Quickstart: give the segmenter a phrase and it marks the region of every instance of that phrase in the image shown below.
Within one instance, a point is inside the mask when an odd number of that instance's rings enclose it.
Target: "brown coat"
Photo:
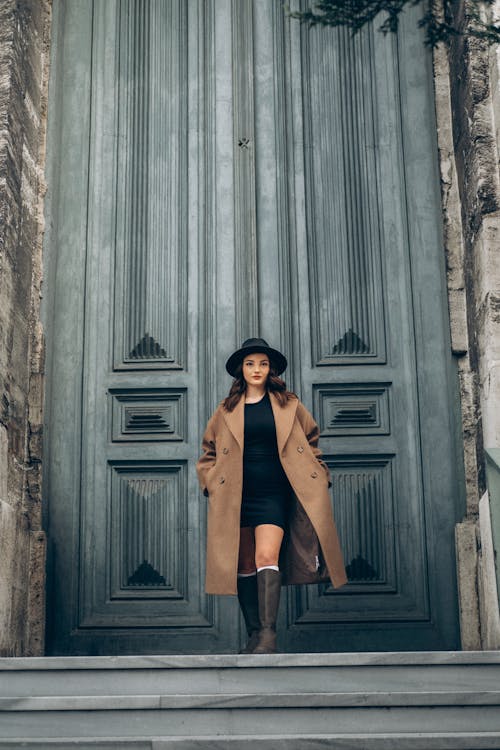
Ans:
[[[331,483],[328,467],[321,459],[321,452],[318,447],[319,429],[312,416],[298,399],[291,399],[282,408],[274,394],[269,395],[274,415],[280,459],[294,493],[294,501],[290,517],[289,530],[282,545],[280,563],[284,584],[309,583],[330,579],[336,588],[347,582],[341,551],[333,518],[329,490]],[[242,498],[244,430],[244,396],[233,411],[228,413],[220,404],[209,421],[202,442],[203,454],[196,465],[202,491],[209,497],[208,504],[206,591],[213,594],[236,594],[241,502]]]

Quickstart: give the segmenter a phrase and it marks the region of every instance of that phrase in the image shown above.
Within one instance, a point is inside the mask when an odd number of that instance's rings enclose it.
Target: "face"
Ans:
[[[247,384],[250,384],[258,386],[265,386],[269,374],[270,364],[269,358],[265,354],[259,353],[253,353],[244,358],[242,366],[243,377]]]

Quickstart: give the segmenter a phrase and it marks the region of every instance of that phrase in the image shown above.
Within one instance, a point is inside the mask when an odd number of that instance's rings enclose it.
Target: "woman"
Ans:
[[[198,476],[204,495],[209,496],[206,593],[238,595],[249,637],[248,643],[241,653],[276,653],[276,622],[282,584],[313,583],[329,578],[336,588],[347,582],[329,497],[330,474],[318,447],[319,429],[311,415],[279,376],[287,367],[287,359],[260,337],[247,340],[227,361],[226,368],[234,380],[228,396],[218,407],[208,423],[203,439],[203,454],[197,465]]]

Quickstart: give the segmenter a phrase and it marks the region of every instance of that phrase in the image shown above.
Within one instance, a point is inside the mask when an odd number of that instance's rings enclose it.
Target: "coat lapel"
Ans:
[[[229,429],[235,438],[239,445],[241,450],[243,451],[244,436],[244,408],[245,400],[243,395],[232,412],[223,411],[223,417]]]
[[[279,453],[281,454],[284,448],[292,429],[295,416],[298,404],[298,399],[291,399],[282,407],[279,403],[275,395],[271,392],[270,399],[275,421],[278,446]]]

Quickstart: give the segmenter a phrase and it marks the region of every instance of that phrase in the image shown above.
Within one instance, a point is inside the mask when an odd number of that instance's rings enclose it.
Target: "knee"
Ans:
[[[255,556],[255,563],[257,568],[269,566],[274,565],[278,565],[278,560],[279,554],[274,551],[268,550],[259,550]]]

